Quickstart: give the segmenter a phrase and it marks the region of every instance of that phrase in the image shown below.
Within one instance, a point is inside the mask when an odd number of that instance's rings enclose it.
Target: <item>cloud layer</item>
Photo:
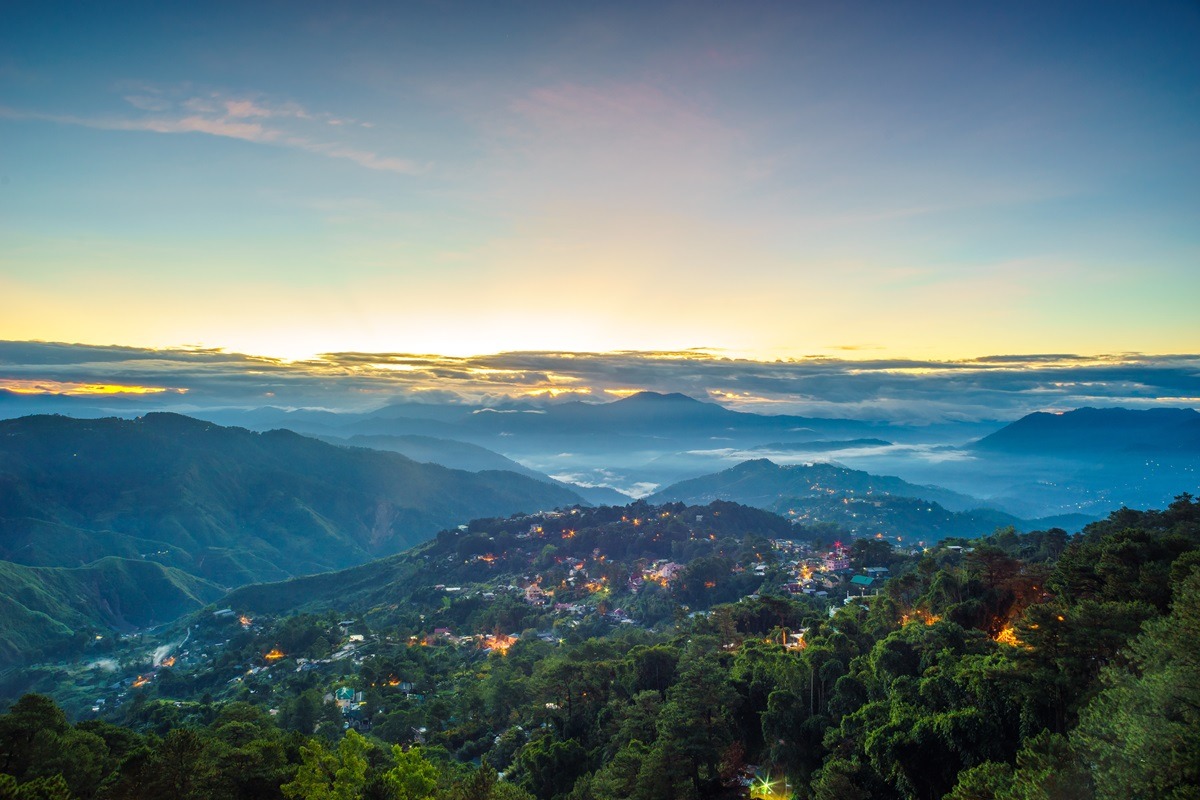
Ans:
[[[768,362],[729,358],[710,351],[585,353],[517,352],[468,357],[397,353],[333,352],[309,361],[291,362],[208,349],[165,350],[11,341],[0,343],[0,388],[29,390],[40,385],[47,394],[87,395],[86,387],[143,387],[166,390],[124,398],[124,402],[183,410],[232,406],[316,407],[338,410],[366,410],[402,400],[500,405],[519,401],[535,405],[575,399],[603,403],[639,390],[679,392],[741,410],[918,423],[1011,419],[1038,410],[1064,410],[1081,406],[1200,407],[1200,355],[1149,356],[1129,353],[1090,357],[1070,355],[998,355],[960,361],[806,359]]]

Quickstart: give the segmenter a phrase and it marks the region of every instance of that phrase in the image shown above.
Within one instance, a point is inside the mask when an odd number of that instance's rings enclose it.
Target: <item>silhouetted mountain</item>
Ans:
[[[0,422],[0,559],[38,566],[80,566],[107,555],[119,554],[159,561],[227,586],[341,568],[406,549],[445,527],[476,517],[578,504],[582,498],[563,488],[505,471],[468,472],[415,462],[396,453],[331,445],[287,431],[254,433],[171,414],[150,414],[138,419],[80,420],[46,415]]]
[[[836,525],[857,536],[901,537],[904,542],[916,544],[922,542],[931,543],[949,537],[974,538],[989,535],[999,528],[1012,527],[1019,531],[1043,530],[1056,526],[1075,533],[1097,518],[1081,514],[1033,520],[1027,520],[990,508],[980,508],[964,511],[950,511],[937,503],[915,498],[876,494],[865,497],[851,497],[845,494],[830,496],[812,496],[805,498],[790,498],[779,501],[771,510],[803,524],[823,523]]]
[[[544,481],[550,480],[547,476],[491,450],[471,443],[420,435],[356,435],[346,439],[329,436],[314,437],[333,444],[397,452],[417,462],[439,464],[446,467],[474,472],[489,470],[506,470]]]
[[[1075,531],[1097,518],[1086,514],[1065,515],[1049,519],[1028,520],[988,507],[978,499],[935,486],[914,485],[896,477],[879,476],[830,464],[780,466],[763,458],[742,463],[728,470],[675,484],[647,498],[651,502],[703,503],[721,499],[767,509],[805,524],[832,523],[858,535],[902,536],[906,541],[934,541],[950,536],[972,537],[989,534],[997,528],[1011,526],[1024,531],[1055,526]]]
[[[284,427],[301,433],[346,440],[358,436],[423,436],[478,445],[573,485],[609,487],[634,495],[718,469],[713,449],[748,451],[780,443],[789,450],[758,449],[757,453],[819,453],[851,448],[847,458],[882,456],[903,459],[903,446],[957,445],[994,431],[998,423],[949,423],[942,425],[905,425],[886,422],[749,413],[676,393],[639,392],[628,397],[605,402],[530,400],[504,400],[488,407],[450,402],[398,402],[372,411],[337,413],[308,409],[213,409],[196,414],[220,424],[235,424],[257,430]],[[620,497],[581,490],[586,499],[594,503],[624,502]],[[901,445],[895,452],[885,452],[887,442]]]
[[[548,407],[539,413],[521,412],[475,412],[472,422],[477,427],[500,428],[513,432],[574,434],[590,433],[650,435],[664,437],[703,434],[769,431],[844,429],[866,430],[872,427],[867,423],[844,420],[830,420],[782,415],[770,416],[734,411],[714,403],[700,401],[679,393],[666,394],[641,392],[609,403],[568,402]]]
[[[1024,417],[975,443],[975,449],[983,451],[1052,456],[1064,458],[1102,454],[1140,456],[1151,454],[1200,455],[1200,413],[1192,409],[1165,408],[1141,410],[1117,408],[1082,408],[1059,414],[1038,412]]]
[[[439,464],[446,467],[474,472],[493,470],[504,470],[513,472],[575,492],[590,503],[598,505],[626,504],[630,499],[618,491],[601,487],[585,487],[560,481],[491,450],[471,443],[418,435],[389,436],[385,435],[359,435],[344,439],[328,436],[315,437],[330,443],[397,452],[417,462]]]
[[[323,411],[270,409],[205,411],[200,416],[226,424],[233,423],[258,429],[281,426],[299,431],[348,438],[358,435],[424,435],[490,446],[498,440],[515,447],[523,439],[592,439],[598,444],[624,437],[662,439],[707,437],[711,435],[776,435],[805,433],[817,436],[817,432],[858,435],[881,427],[862,421],[818,419],[782,415],[772,416],[733,411],[714,403],[705,402],[677,393],[642,392],[607,403],[570,401],[541,406],[511,401],[491,407],[467,406],[455,404],[398,403],[367,413],[330,414]],[[515,441],[496,437],[518,437]]]
[[[956,511],[982,506],[977,499],[935,486],[918,486],[894,477],[875,475],[830,464],[780,466],[766,459],[754,459],[717,473],[681,482],[668,487],[646,499],[650,502],[682,502],[698,504],[719,500],[726,500],[763,508],[774,507],[780,500],[838,495],[854,495],[864,497],[887,495],[922,499],[939,503]]]

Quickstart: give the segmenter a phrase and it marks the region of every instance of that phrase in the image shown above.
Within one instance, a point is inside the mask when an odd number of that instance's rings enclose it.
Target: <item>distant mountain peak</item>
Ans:
[[[1143,409],[1083,407],[1062,413],[1038,412],[1024,416],[975,443],[974,447],[983,450],[998,450],[1070,457],[1084,453],[1101,453],[1200,452],[1200,414],[1195,409],[1166,407]]]
[[[768,470],[780,470],[784,468],[767,458],[756,458],[743,461],[725,471],[730,472],[742,472]]]
[[[148,425],[175,427],[184,427],[190,429],[205,429],[215,427],[214,423],[173,412],[158,411],[146,413],[132,422]]]
[[[704,402],[685,394],[677,392],[669,393],[662,393],[646,390],[628,396],[614,402],[627,404],[640,403],[683,403],[702,404]]]
[[[937,486],[915,485],[894,476],[876,475],[823,462],[810,464],[780,465],[765,457],[744,461],[723,471],[679,482],[660,490],[650,497],[650,502],[710,502],[719,498],[762,508],[773,507],[778,501],[789,498],[811,496],[826,497],[834,494],[871,495],[918,498],[958,509],[976,508],[981,505],[976,499]]]

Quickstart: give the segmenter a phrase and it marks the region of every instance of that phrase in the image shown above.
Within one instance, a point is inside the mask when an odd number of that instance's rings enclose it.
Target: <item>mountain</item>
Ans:
[[[1004,512],[988,508],[952,512],[937,503],[914,498],[877,494],[867,497],[840,495],[782,499],[769,509],[803,524],[823,523],[835,525],[858,537],[881,535],[888,538],[900,537],[903,542],[915,544],[936,542],[948,537],[975,538],[986,536],[1001,528],[1012,527],[1020,531],[1042,530],[1058,527],[1075,533],[1096,519],[1092,516],[1078,514],[1031,520],[1025,520]]]
[[[918,486],[895,477],[881,476],[824,463],[787,466],[780,466],[766,459],[754,459],[720,472],[677,483],[653,494],[647,500],[654,503],[669,502],[703,503],[720,499],[763,508],[774,507],[780,500],[838,495],[855,495],[865,497],[884,495],[918,498],[939,503],[953,510],[962,510],[982,505],[977,499],[935,486]]]
[[[1029,520],[984,506],[983,501],[936,486],[912,484],[895,477],[875,475],[826,463],[781,466],[765,459],[755,459],[717,473],[674,484],[646,499],[651,502],[676,502],[697,503],[726,500],[766,509],[804,524],[832,524],[860,536],[902,537],[906,541],[936,541],[949,536],[974,537],[988,534],[998,528],[1012,526],[1023,531],[1059,527],[1075,532],[1098,517],[1077,513]]]
[[[108,557],[82,568],[29,567],[0,561],[0,667],[35,657],[53,655],[73,649],[115,630],[143,628],[174,620],[220,598],[225,590],[209,582],[154,562]]]
[[[630,582],[654,564],[717,568],[721,576],[691,587],[696,592],[688,599],[702,608],[751,593],[763,583],[764,577],[736,567],[739,562],[762,563],[770,538],[803,538],[807,532],[778,515],[759,509],[721,501],[701,506],[631,504],[627,506],[583,508],[524,516],[472,520],[464,530],[445,531],[410,551],[333,573],[306,576],[286,581],[240,587],[221,600],[223,605],[253,614],[281,614],[304,610],[336,610],[340,613],[368,612],[374,617],[392,618],[420,614],[446,620],[444,600],[474,598],[471,605],[481,611],[488,605],[477,593],[490,590],[498,608],[512,599],[524,606],[524,587],[531,583],[542,584],[555,601],[608,600],[615,606],[637,607],[637,591]]]
[[[645,391],[608,403],[567,402],[547,407],[539,412],[503,411],[476,411],[468,424],[477,429],[502,430],[513,433],[570,435],[591,434],[615,434],[658,437],[689,437],[719,433],[723,435],[769,432],[866,431],[874,428],[871,424],[857,421],[818,419],[785,415],[764,415],[734,411],[714,403],[704,402],[679,393],[663,394]]]
[[[397,403],[369,412],[333,414],[324,411],[263,408],[250,410],[220,409],[201,412],[199,416],[223,424],[236,424],[259,430],[280,426],[301,432],[348,438],[360,435],[425,436],[468,442],[506,451],[529,440],[564,439],[603,449],[613,438],[658,441],[665,439],[703,440],[713,435],[771,437],[819,436],[832,433],[857,437],[889,426],[853,420],[825,419],[740,412],[677,393],[666,394],[646,391],[605,403],[566,401],[544,405],[510,401],[493,406],[468,406],[459,404]]]
[[[336,413],[313,409],[208,409],[195,414],[218,424],[235,424],[259,431],[283,427],[303,434],[347,440],[357,436],[423,436],[478,445],[575,486],[608,488],[632,497],[733,464],[714,451],[747,452],[746,458],[773,455],[839,459],[888,458],[900,462],[912,454],[911,447],[957,446],[992,432],[1000,425],[994,421],[921,425],[745,412],[678,393],[667,394],[645,391],[606,402],[538,399],[500,400],[489,406],[447,402],[398,402],[373,410]],[[592,503],[624,503],[623,497],[579,491]],[[886,474],[894,474],[910,465],[887,466]],[[781,442],[788,450],[754,449],[771,446]],[[873,472],[885,471],[865,464],[855,465]]]
[[[1200,456],[1200,413],[1193,409],[1164,408],[1140,410],[1117,408],[1081,408],[1060,414],[1039,412],[1028,415],[983,438],[974,444],[974,449],[986,452],[1051,456],[1062,458],[1092,457],[1100,454],[1136,457],[1155,454]]]
[[[329,443],[397,452],[417,462],[439,464],[446,467],[474,472],[489,470],[507,470],[545,481],[549,480],[548,476],[526,467],[518,462],[486,448],[469,443],[429,436],[413,435],[356,435],[346,439],[338,439],[334,437],[316,437]]]
[[[287,431],[256,432],[219,426],[180,415],[158,413],[131,420],[113,418],[88,420],[41,415],[0,422],[0,559],[36,566],[80,566],[112,554],[158,561],[226,586],[337,569],[401,551],[442,529],[475,517],[579,504],[582,498],[567,489],[505,471],[468,472],[415,462],[396,453],[331,445]]]
[[[629,500],[628,496],[614,490],[601,487],[586,487],[559,481],[545,474],[529,468],[492,450],[471,443],[422,435],[358,435],[345,439],[328,436],[314,437],[332,443],[397,452],[417,462],[439,464],[446,467],[474,472],[497,470],[510,471],[575,492],[590,503],[598,505],[626,504]]]

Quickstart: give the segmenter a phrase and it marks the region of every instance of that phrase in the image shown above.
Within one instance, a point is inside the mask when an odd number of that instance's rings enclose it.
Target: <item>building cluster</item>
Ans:
[[[851,567],[849,549],[841,542],[836,542],[827,550],[817,551],[806,543],[783,539],[772,540],[773,548],[780,554],[782,563],[788,574],[788,580],[783,587],[792,594],[802,594],[817,597],[827,597],[836,591],[846,590],[849,597],[861,596],[875,590],[888,576],[888,569],[884,567],[868,567],[857,572]]]

